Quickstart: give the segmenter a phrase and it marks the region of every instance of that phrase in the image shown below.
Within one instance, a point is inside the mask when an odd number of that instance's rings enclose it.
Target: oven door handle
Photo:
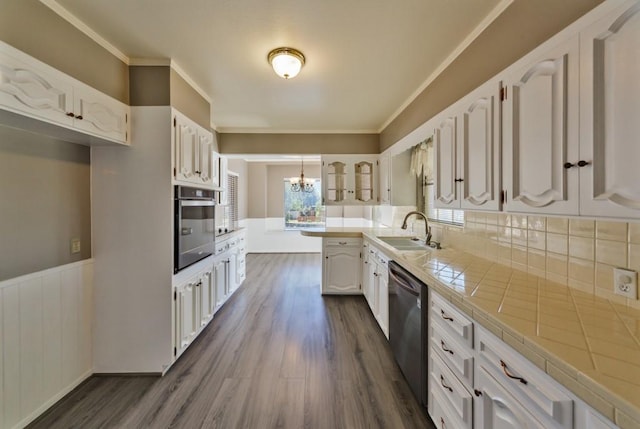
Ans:
[[[179,200],[180,204],[180,206],[215,206],[215,201],[197,200]]]
[[[405,279],[400,276],[396,275],[396,273],[391,270],[390,269],[389,274],[389,275],[394,282],[403,289],[415,296],[418,297],[420,296],[420,293],[413,288]]]

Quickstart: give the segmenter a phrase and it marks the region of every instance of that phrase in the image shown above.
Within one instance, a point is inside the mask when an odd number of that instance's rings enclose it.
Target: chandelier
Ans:
[[[314,181],[310,179],[305,179],[304,174],[304,168],[303,157],[301,160],[301,172],[299,177],[294,177],[289,179],[291,184],[291,192],[303,192],[310,193],[314,191]]]

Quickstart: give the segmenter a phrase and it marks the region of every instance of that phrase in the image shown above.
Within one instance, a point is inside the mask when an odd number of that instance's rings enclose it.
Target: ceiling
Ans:
[[[419,91],[509,4],[511,0],[142,0],[41,0],[77,23],[84,24],[134,63],[136,59],[171,59],[211,101],[211,123],[219,132],[276,132],[353,133],[380,132]],[[279,46],[293,47],[302,51],[308,61],[295,79],[283,80],[272,71],[267,61],[268,51]]]

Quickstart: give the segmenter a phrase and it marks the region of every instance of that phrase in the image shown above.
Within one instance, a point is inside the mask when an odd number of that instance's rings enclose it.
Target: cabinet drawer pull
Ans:
[[[76,115],[75,117],[79,120],[83,120],[83,116],[81,115]]]
[[[509,378],[517,380],[526,385],[528,383],[524,378],[516,376],[511,375],[508,371],[507,364],[502,360],[500,360],[500,363],[502,367],[503,371]]]
[[[441,375],[440,378],[441,383],[442,387],[443,387],[451,392],[453,392],[453,389],[449,386],[445,384],[445,381],[443,375]]]
[[[441,429],[446,429],[446,427],[444,419],[441,416],[440,421],[441,425]]]
[[[75,116],[73,112],[68,112],[67,111],[66,116],[70,117],[74,117]]]
[[[340,241],[339,244],[340,245],[345,245],[348,243],[344,241]]]
[[[444,311],[444,310],[441,309],[441,317],[445,320],[452,322],[455,320],[451,317],[446,315]]]
[[[445,343],[442,339],[441,341],[441,346],[442,350],[451,354],[452,355],[454,354],[453,350],[447,348]]]

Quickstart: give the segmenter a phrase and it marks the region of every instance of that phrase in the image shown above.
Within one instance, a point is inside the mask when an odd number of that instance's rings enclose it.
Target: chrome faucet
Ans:
[[[424,213],[417,211],[412,211],[408,213],[407,214],[404,219],[401,228],[403,229],[407,229],[407,220],[410,216],[415,214],[422,217],[424,221],[425,225],[425,234],[426,232],[425,244],[429,246],[431,243],[432,234],[431,233],[431,227],[428,226],[428,222],[427,217]]]

